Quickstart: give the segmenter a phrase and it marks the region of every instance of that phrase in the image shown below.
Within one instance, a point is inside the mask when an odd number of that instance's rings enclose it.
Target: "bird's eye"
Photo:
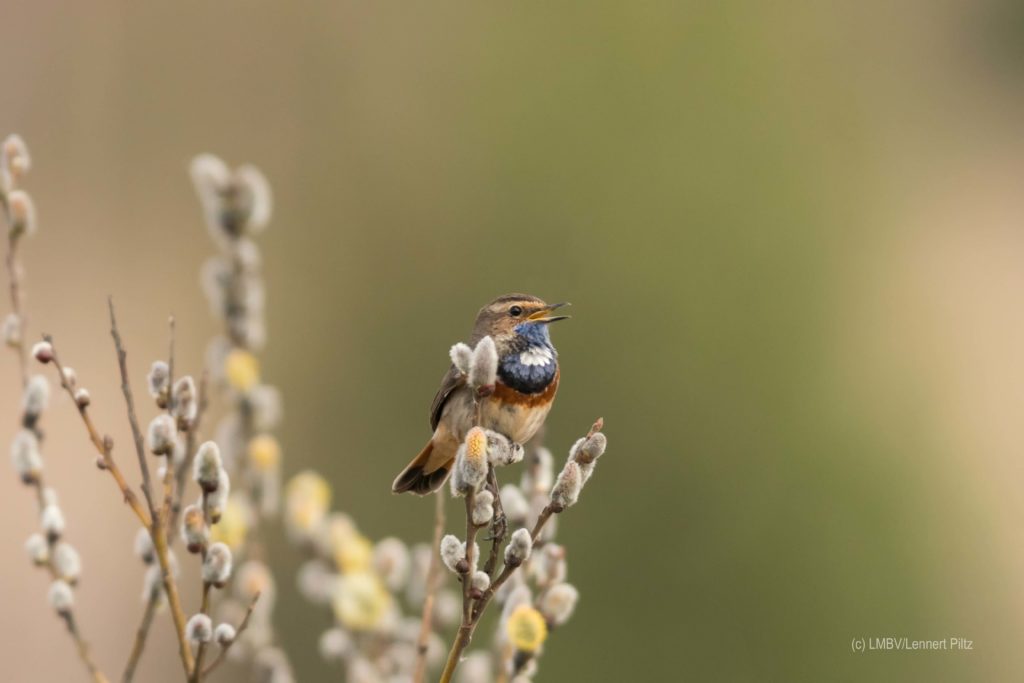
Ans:
[[[509,314],[513,317],[519,317],[522,313],[522,307],[515,305],[517,306],[512,306],[509,310]]]

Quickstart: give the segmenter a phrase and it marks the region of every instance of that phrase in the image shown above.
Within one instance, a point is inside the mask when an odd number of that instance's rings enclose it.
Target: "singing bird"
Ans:
[[[480,426],[504,435],[512,441],[521,444],[529,440],[543,424],[552,406],[559,383],[557,353],[551,340],[548,324],[569,317],[551,313],[567,303],[548,304],[536,297],[523,294],[509,294],[496,299],[481,309],[477,315],[469,345],[473,346],[485,336],[492,336],[498,353],[497,382],[493,394],[480,400]],[[473,391],[466,383],[466,376],[452,364],[444,378],[430,408],[430,420],[433,436],[423,449],[395,479],[392,489],[395,493],[409,492],[425,495],[439,488],[449,475],[459,446],[475,423],[476,413]]]

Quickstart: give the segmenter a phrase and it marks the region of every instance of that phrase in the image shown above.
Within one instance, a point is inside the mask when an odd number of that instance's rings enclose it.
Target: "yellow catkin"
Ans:
[[[510,641],[517,650],[530,653],[535,652],[543,643],[547,636],[547,625],[544,618],[539,611],[526,603],[516,608],[509,617],[506,627]]]
[[[234,349],[227,356],[225,360],[225,376],[232,387],[240,392],[247,392],[259,383],[260,376],[258,359],[250,352],[240,349]]]

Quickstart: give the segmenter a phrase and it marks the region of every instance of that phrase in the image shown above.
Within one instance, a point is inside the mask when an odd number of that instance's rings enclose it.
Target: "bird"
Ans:
[[[493,339],[498,355],[497,379],[493,393],[479,400],[480,427],[498,432],[519,445],[527,442],[543,424],[553,404],[560,380],[557,352],[551,340],[549,324],[570,317],[551,314],[569,303],[549,304],[536,296],[514,293],[498,297],[478,311],[470,340],[470,346],[474,346],[487,335]],[[427,444],[393,481],[393,493],[410,492],[425,496],[441,487],[450,473],[459,447],[469,430],[476,425],[476,399],[465,375],[453,363],[444,376],[430,408],[430,424],[433,434]]]

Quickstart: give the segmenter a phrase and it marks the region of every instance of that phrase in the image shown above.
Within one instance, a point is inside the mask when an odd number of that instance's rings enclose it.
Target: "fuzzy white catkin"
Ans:
[[[33,533],[26,541],[25,548],[32,562],[37,565],[45,564],[49,558],[49,546],[45,538],[40,533]]]
[[[440,546],[440,555],[443,563],[450,571],[457,572],[457,567],[458,563],[465,559],[465,546],[456,536],[449,534],[442,538]]]
[[[456,369],[461,373],[465,375],[469,373],[473,355],[473,349],[464,343],[460,342],[451,347],[449,354],[452,362]]]
[[[269,222],[272,211],[272,195],[269,183],[262,172],[253,165],[242,165],[236,171],[235,176],[240,190],[239,194],[246,205],[246,230],[253,232],[261,232]]]
[[[524,523],[529,512],[529,504],[520,489],[512,484],[507,484],[500,489],[500,496],[504,513],[509,520],[516,523]]]
[[[353,644],[351,638],[342,628],[333,627],[322,633],[318,641],[318,649],[321,657],[327,661],[340,661],[348,654],[352,651]]]
[[[196,553],[205,545],[209,537],[209,529],[205,522],[204,513],[198,505],[190,505],[184,509],[182,516],[182,537],[186,544],[190,552]]]
[[[373,550],[372,563],[374,569],[378,575],[391,590],[396,591],[405,585],[409,575],[411,564],[409,550],[401,540],[392,537],[383,539],[377,543]]]
[[[211,545],[208,549],[202,567],[202,578],[204,582],[217,586],[221,586],[227,582],[230,577],[232,568],[232,553],[228,546],[222,542],[218,542]]]
[[[193,469],[193,478],[205,492],[215,491],[219,485],[221,473],[223,467],[219,449],[216,443],[212,441],[207,441],[200,446],[195,457]]]
[[[146,564],[151,564],[155,558],[154,550],[150,533],[147,529],[140,527],[137,532],[133,544],[134,554]]]
[[[472,488],[478,488],[487,476],[488,469],[487,454],[487,440],[486,433],[478,427],[473,427],[467,434],[464,446],[457,453],[455,467],[461,470],[461,479]]]
[[[496,467],[502,467],[520,462],[524,456],[524,450],[521,445],[513,442],[503,435],[493,431],[487,430],[488,450],[488,459],[491,464]]]
[[[513,533],[507,546],[505,552],[505,563],[512,566],[519,566],[529,558],[532,548],[532,538],[530,532],[524,528],[520,528]]]
[[[571,617],[579,598],[578,590],[570,584],[564,583],[558,583],[542,594],[539,607],[542,614],[549,623],[556,626],[564,624]]]
[[[39,341],[33,345],[31,352],[31,356],[41,363],[49,363],[53,358],[53,348],[51,343],[47,341]]]
[[[26,415],[33,417],[38,417],[46,407],[49,399],[49,385],[46,379],[41,375],[34,375],[29,380],[25,388],[23,395],[23,409]]]
[[[30,235],[35,234],[37,223],[35,203],[29,194],[21,190],[14,190],[7,195],[8,211],[10,229],[8,234],[15,235],[25,234]]]
[[[39,449],[38,439],[32,431],[27,429],[21,429],[16,434],[11,445],[11,460],[16,473],[24,480],[33,480],[41,474],[43,464]]]
[[[571,450],[570,457],[581,464],[590,463],[596,461],[605,452],[607,445],[607,437],[601,432],[596,432],[590,436],[578,440]]]
[[[45,506],[41,514],[40,524],[48,538],[54,539],[59,538],[64,531],[65,527],[65,522],[63,514],[61,510],[57,505],[51,504]]]
[[[480,571],[475,571],[472,576],[471,581],[471,587],[482,592],[487,590],[490,585],[490,577],[486,572]]]
[[[147,387],[151,397],[157,398],[164,394],[167,390],[170,377],[169,365],[166,362],[158,360],[153,363],[147,377]]]
[[[82,567],[81,559],[79,554],[73,546],[65,542],[61,542],[54,547],[53,554],[53,561],[54,569],[59,577],[73,584],[80,578]]]
[[[456,671],[455,683],[492,683],[493,679],[492,666],[491,662],[492,656],[489,652],[481,651],[475,651],[466,657]]]
[[[191,376],[185,376],[175,382],[172,393],[173,411],[174,415],[180,420],[190,423],[194,422],[198,411],[198,403],[195,382]]]
[[[160,414],[151,421],[148,428],[148,437],[151,452],[157,455],[166,455],[172,452],[175,444],[176,430],[176,425],[174,420],[169,414]]]
[[[213,491],[206,494],[205,499],[205,511],[211,522],[215,524],[219,522],[225,508],[227,504],[230,492],[230,479],[226,472],[223,468],[218,471],[218,481],[217,488]]]
[[[69,584],[61,578],[52,582],[48,591],[48,599],[51,607],[59,613],[63,613],[67,612],[72,608],[74,601],[73,592]]]
[[[16,314],[10,313],[3,319],[2,328],[2,333],[3,343],[8,346],[15,346],[20,344],[22,338],[21,329],[21,318]]]
[[[235,640],[237,633],[235,627],[227,623],[221,623],[215,628],[213,636],[214,641],[221,645],[226,645],[231,643]]]
[[[208,615],[201,613],[196,613],[188,621],[186,625],[186,636],[191,643],[195,644],[206,643],[210,642],[213,636],[213,627],[211,619]]]
[[[468,378],[469,385],[475,389],[494,385],[496,381],[498,359],[497,350],[493,338],[485,335],[477,344],[473,351]]]
[[[483,490],[476,493],[474,497],[472,513],[472,523],[477,526],[482,526],[487,524],[492,520],[494,513],[494,498],[490,491]]]
[[[562,509],[568,508],[577,502],[582,486],[582,474],[579,466],[575,461],[569,460],[559,474],[551,491],[550,498],[552,504]]]
[[[22,176],[31,169],[31,157],[27,145],[22,137],[17,134],[10,134],[3,141],[0,151],[0,166],[16,177]]]

